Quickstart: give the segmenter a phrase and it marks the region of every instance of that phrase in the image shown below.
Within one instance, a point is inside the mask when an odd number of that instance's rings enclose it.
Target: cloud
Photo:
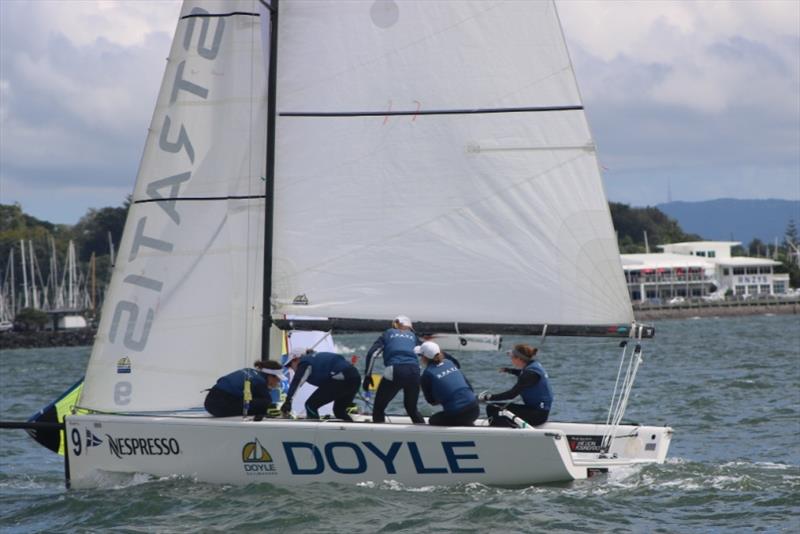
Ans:
[[[800,3],[788,1],[602,2],[569,0],[557,2],[602,163],[610,169],[605,178],[610,198],[638,204],[652,204],[666,200],[666,181],[671,181],[674,198],[695,200],[727,196],[800,198]]]
[[[800,1],[616,1],[556,0],[602,164],[607,167],[606,186],[611,199],[649,205],[666,199],[666,182],[671,182],[674,199],[768,196],[800,199],[800,24]],[[156,0],[116,1],[0,0],[0,202],[22,201],[24,209],[36,206],[35,216],[73,223],[89,208],[120,204],[132,187],[181,3]]]
[[[64,218],[56,222],[74,222],[90,207],[120,204],[132,186],[180,7],[180,3],[144,1],[131,2],[85,1],[80,2],[42,1],[32,2],[0,1],[0,178],[3,202],[20,201],[26,210],[30,204],[45,207],[49,204],[40,197],[75,200],[70,209],[63,206],[49,210],[60,212]],[[42,218],[52,218],[48,211],[34,213]]]

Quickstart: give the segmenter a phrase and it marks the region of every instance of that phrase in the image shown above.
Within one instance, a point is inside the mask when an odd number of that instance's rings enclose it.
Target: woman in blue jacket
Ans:
[[[428,421],[430,425],[441,426],[472,426],[479,415],[479,408],[476,396],[471,386],[456,364],[442,353],[438,344],[428,341],[419,346],[415,350],[420,357],[424,368],[421,379],[421,386],[424,397],[431,405],[441,405],[443,410],[432,415]]]
[[[351,416],[347,413],[347,409],[352,403],[360,385],[360,375],[353,365],[341,355],[329,352],[313,352],[303,355],[301,351],[293,351],[284,365],[294,370],[294,375],[281,410],[284,415],[288,415],[291,411],[293,396],[297,390],[303,383],[308,382],[318,388],[310,395],[305,404],[307,419],[319,419],[319,408],[324,405],[333,402],[333,411],[336,418],[352,422]]]
[[[515,427],[514,423],[506,417],[498,415],[502,409],[506,409],[533,426],[540,425],[547,421],[554,397],[549,382],[548,375],[542,366],[535,358],[537,349],[525,344],[518,344],[508,353],[511,358],[513,368],[501,368],[500,371],[515,375],[518,380],[512,388],[502,393],[494,394],[483,392],[478,396],[480,401],[509,401],[520,395],[525,404],[509,404],[503,408],[497,405],[487,405],[486,410],[491,426]]]
[[[391,328],[386,330],[376,341],[366,354],[365,373],[363,386],[366,391],[372,386],[372,366],[379,350],[383,352],[384,373],[377,390],[373,407],[373,422],[380,423],[385,422],[385,408],[401,389],[404,396],[404,405],[406,412],[414,424],[424,424],[424,420],[417,407],[420,388],[420,370],[418,358],[414,350],[421,342],[412,329],[412,324],[409,318],[401,315],[394,319]]]
[[[274,361],[255,361],[254,368],[247,368],[238,370],[219,378],[216,383],[208,392],[204,405],[207,412],[216,417],[225,417],[243,415],[245,407],[248,415],[262,416],[267,414],[268,410],[276,408],[272,401],[270,389],[278,388],[284,376],[278,363]],[[244,397],[245,383],[249,379],[252,398],[246,407]]]

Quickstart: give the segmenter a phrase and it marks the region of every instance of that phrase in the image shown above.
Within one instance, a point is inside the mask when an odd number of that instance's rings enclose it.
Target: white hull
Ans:
[[[180,475],[204,482],[234,484],[266,483],[292,485],[316,482],[353,483],[392,480],[411,486],[448,485],[471,482],[504,486],[518,486],[587,478],[595,471],[642,463],[664,463],[672,433],[669,427],[619,426],[609,459],[601,459],[597,453],[571,452],[568,436],[601,436],[605,425],[550,422],[537,428],[517,429],[478,427],[438,427],[404,424],[399,417],[392,424],[296,421],[268,419],[259,422],[237,418],[76,415],[66,417],[67,458],[72,488],[96,487],[115,474],[143,473],[158,476]],[[572,440],[573,446],[580,449],[592,440]]]

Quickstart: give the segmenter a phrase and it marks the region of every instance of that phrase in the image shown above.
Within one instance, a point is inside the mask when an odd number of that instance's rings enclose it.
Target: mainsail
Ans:
[[[485,1],[328,2],[323,1],[281,2],[278,56],[278,121],[276,138],[275,247],[273,253],[272,313],[386,320],[401,312],[418,321],[504,324],[599,325],[632,323],[633,317],[595,151],[553,2]]]
[[[264,223],[263,213],[266,88],[258,5],[255,0],[225,1],[189,0],[183,6],[146,143],[116,265],[88,368],[81,406],[101,411],[147,411],[180,409],[201,406],[204,393],[220,375],[258,360],[260,351]]]

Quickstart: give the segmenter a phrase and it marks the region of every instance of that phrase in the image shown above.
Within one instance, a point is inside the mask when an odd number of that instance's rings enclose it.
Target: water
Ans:
[[[388,481],[357,486],[321,484],[297,488],[262,486],[236,487],[206,484],[179,478],[155,479],[140,475],[123,484],[97,490],[65,491],[62,458],[38,446],[22,431],[0,430],[0,532],[179,532],[247,530],[286,532],[511,532],[562,531],[705,532],[800,531],[800,317],[780,316],[668,321],[657,322],[657,338],[645,344],[644,360],[625,420],[674,426],[675,433],[667,464],[637,468],[571,483],[508,490],[471,484],[455,487],[407,487]],[[620,352],[610,341],[550,338],[544,344],[541,360],[549,373],[557,396],[552,419],[584,421],[605,419]],[[89,348],[3,351],[0,355],[0,420],[23,420],[70,385],[84,370]],[[507,359],[498,354],[461,354],[462,367],[477,389],[499,390],[510,385],[511,377],[495,372]],[[337,341],[343,347],[363,352],[373,336],[341,336]],[[505,339],[505,345],[538,339]]]

